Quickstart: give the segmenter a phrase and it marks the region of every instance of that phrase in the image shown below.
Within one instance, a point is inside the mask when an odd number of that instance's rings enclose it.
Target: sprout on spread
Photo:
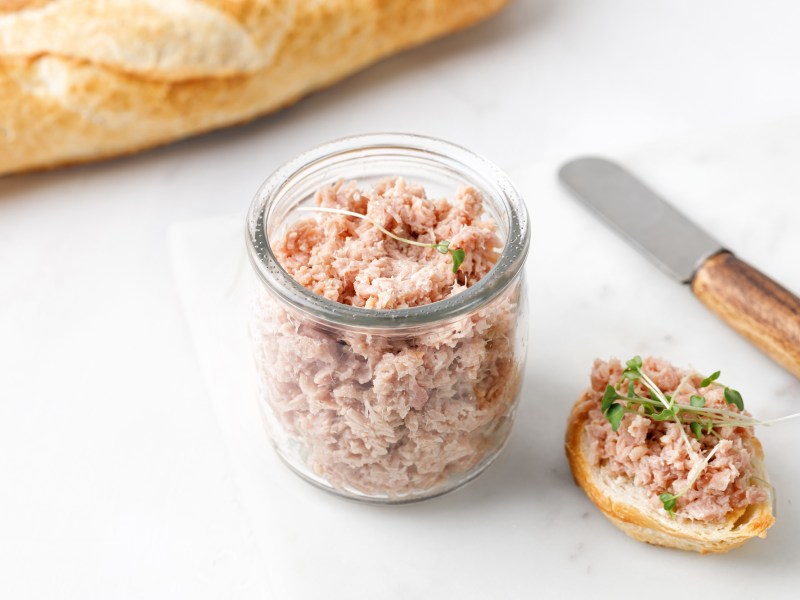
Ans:
[[[452,272],[456,274],[465,258],[465,250],[457,248],[450,248],[450,241],[446,240],[432,243],[422,242],[407,239],[396,235],[388,230],[372,219],[363,214],[343,209],[323,207],[298,207],[296,210],[306,212],[322,212],[338,214],[360,218],[370,223],[386,235],[398,241],[412,245],[434,249],[443,254],[450,254],[453,262]]]
[[[644,416],[656,421],[673,421],[677,423],[690,456],[695,459],[695,465],[690,473],[686,486],[675,494],[664,492],[659,497],[665,510],[674,518],[677,499],[691,489],[719,447],[719,443],[704,457],[699,456],[691,446],[684,425],[688,425],[691,432],[699,442],[706,435],[715,435],[715,427],[749,427],[769,424],[798,417],[799,413],[767,421],[758,420],[744,412],[744,403],[740,392],[716,382],[721,374],[718,370],[700,382],[699,389],[708,388],[713,383],[724,388],[724,396],[726,403],[737,410],[707,407],[705,397],[695,394],[690,396],[688,405],[676,403],[678,395],[689,380],[697,374],[692,371],[684,377],[671,395],[665,394],[643,370],[641,357],[636,356],[626,362],[626,367],[616,387],[608,385],[602,397],[601,408],[613,431],[618,431],[625,414],[632,413]],[[636,391],[636,382],[640,383],[647,391],[648,396]],[[625,395],[619,393],[627,381]]]

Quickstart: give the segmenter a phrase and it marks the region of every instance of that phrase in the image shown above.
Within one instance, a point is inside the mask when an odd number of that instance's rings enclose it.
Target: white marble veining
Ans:
[[[517,0],[504,14],[479,27],[386,61],[273,117],[137,156],[82,168],[0,179],[0,598],[258,598],[280,587],[280,598],[312,597],[315,582],[356,598],[408,597],[419,591],[466,589],[465,597],[563,597],[567,592],[590,591],[596,596],[620,589],[614,566],[631,557],[660,561],[664,553],[629,542],[607,525],[569,482],[561,450],[562,421],[594,355],[652,352],[733,374],[750,405],[765,417],[797,409],[800,385],[716,321],[685,290],[673,285],[555,188],[548,175],[559,160],[575,154],[602,151],[623,159],[690,215],[713,227],[720,240],[794,290],[800,290],[800,183],[797,121],[779,118],[799,111],[800,81],[795,75],[800,42],[796,27],[800,5],[780,0],[690,2],[686,0]],[[532,354],[522,411],[513,442],[497,464],[466,490],[393,516],[391,532],[415,551],[404,554],[365,546],[357,587],[339,575],[320,582],[319,565],[337,552],[339,539],[292,540],[293,562],[268,553],[242,464],[233,452],[204,378],[210,370],[198,358],[178,297],[170,260],[169,229],[176,223],[232,213],[243,214],[256,187],[275,166],[304,149],[340,135],[383,130],[417,131],[463,143],[508,169],[528,194],[535,221],[532,261]],[[779,496],[779,522],[768,538],[725,558],[669,557],[683,569],[703,565],[700,586],[735,573],[725,584],[752,591],[769,583],[775,598],[797,581],[799,519],[795,425],[785,425],[762,432]],[[321,499],[301,483],[276,471],[276,489],[293,500],[286,521],[312,511],[321,524],[353,523],[352,543],[387,514]],[[631,304],[625,286],[634,286],[639,309]]]

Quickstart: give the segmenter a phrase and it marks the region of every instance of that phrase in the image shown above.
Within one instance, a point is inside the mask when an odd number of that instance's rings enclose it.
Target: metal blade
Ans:
[[[697,269],[711,256],[723,250],[721,244],[697,226],[619,165],[602,158],[588,157],[573,160],[563,165],[559,171],[559,178],[576,196],[635,247],[642,252],[664,272],[683,283],[689,283]]]

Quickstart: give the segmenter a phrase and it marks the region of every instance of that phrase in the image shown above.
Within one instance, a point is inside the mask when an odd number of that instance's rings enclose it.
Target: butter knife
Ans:
[[[794,375],[800,379],[800,298],[724,248],[720,243],[674,208],[656,193],[619,165],[604,158],[586,157],[567,162],[559,169],[559,179],[576,197],[672,278],[689,286],[696,297],[719,317]]]

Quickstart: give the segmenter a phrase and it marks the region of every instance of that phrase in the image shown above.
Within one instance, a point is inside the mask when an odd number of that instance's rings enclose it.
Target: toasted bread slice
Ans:
[[[755,471],[753,482],[768,489],[769,500],[730,512],[725,521],[720,523],[707,523],[672,517],[662,510],[653,509],[648,492],[627,481],[605,475],[600,468],[591,465],[588,458],[589,442],[585,428],[586,412],[578,409],[588,394],[584,394],[575,405],[568,421],[565,449],[575,481],[608,518],[623,531],[635,539],[656,545],[698,552],[702,554],[726,552],[741,545],[752,537],[766,537],[766,531],[774,522],[771,499],[772,495],[764,462],[763,450],[757,439],[753,438],[756,450],[754,462]]]

